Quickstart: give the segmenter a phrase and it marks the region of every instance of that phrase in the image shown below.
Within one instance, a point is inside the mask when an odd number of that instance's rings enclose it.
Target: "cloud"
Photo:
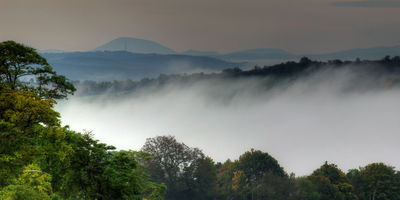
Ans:
[[[354,1],[336,2],[332,3],[332,5],[340,7],[355,7],[374,8],[400,8],[400,1],[390,1],[380,0],[382,1],[376,0],[367,0],[363,1]]]
[[[109,94],[104,96],[74,97],[57,105],[57,109],[61,114],[63,123],[78,131],[91,130],[100,141],[113,145],[121,149],[140,149],[146,138],[161,135],[175,135],[178,140],[192,147],[198,147],[214,159],[222,162],[229,158],[236,159],[243,153],[252,147],[269,153],[289,172],[294,172],[298,175],[305,175],[310,173],[325,161],[334,162],[345,171],[374,162],[384,162],[400,168],[400,160],[394,155],[400,151],[399,140],[400,123],[398,115],[399,111],[400,94],[398,89],[361,92],[359,88],[351,92],[347,92],[357,84],[371,88],[376,82],[345,69],[318,73],[311,77],[298,81],[293,84],[283,84],[275,89],[266,91],[263,87],[266,83],[276,81],[272,79],[247,79],[231,81],[209,80],[192,84],[172,84],[160,90],[148,90],[120,96]]]

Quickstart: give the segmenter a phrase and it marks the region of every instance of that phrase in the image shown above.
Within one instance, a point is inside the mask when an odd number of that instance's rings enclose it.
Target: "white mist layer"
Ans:
[[[287,172],[293,172],[297,175],[307,175],[326,161],[335,163],[345,171],[374,162],[383,162],[400,168],[400,160],[397,155],[400,150],[400,104],[400,92],[394,89],[382,91],[344,94],[339,91],[346,85],[353,83],[354,79],[343,71],[330,76],[320,75],[297,84],[282,92],[268,93],[247,92],[259,82],[256,80],[240,81],[233,83],[206,83],[188,87],[169,87],[159,92],[135,94],[131,96],[114,98],[107,95],[96,98],[73,97],[57,105],[56,109],[61,113],[63,124],[68,125],[75,131],[91,130],[100,141],[115,146],[120,149],[128,149],[139,150],[145,142],[146,138],[162,135],[174,135],[180,141],[192,147],[199,147],[207,155],[218,161],[222,162],[229,158],[236,159],[244,152],[253,148],[267,152],[277,159]],[[226,93],[237,88],[244,88],[227,101],[214,98],[217,92]]]

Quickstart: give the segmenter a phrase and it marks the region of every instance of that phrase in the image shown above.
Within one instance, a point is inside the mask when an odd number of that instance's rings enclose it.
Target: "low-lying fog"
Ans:
[[[180,141],[192,147],[198,147],[215,160],[222,162],[229,158],[236,159],[243,153],[252,148],[267,152],[277,159],[287,172],[293,172],[297,175],[307,175],[326,161],[335,163],[345,171],[374,162],[383,162],[400,168],[400,160],[397,155],[400,150],[400,90],[394,89],[345,92],[347,88],[354,86],[360,79],[347,70],[322,72],[287,87],[277,88],[272,91],[260,90],[258,86],[266,80],[250,79],[226,82],[220,81],[209,81],[190,86],[171,85],[159,91],[143,92],[130,95],[120,95],[116,97],[111,94],[93,97],[72,97],[66,101],[59,103],[55,108],[61,113],[63,123],[77,131],[90,130],[102,142],[113,145],[120,149],[128,149],[139,150],[145,142],[146,138],[161,135],[174,135]]]

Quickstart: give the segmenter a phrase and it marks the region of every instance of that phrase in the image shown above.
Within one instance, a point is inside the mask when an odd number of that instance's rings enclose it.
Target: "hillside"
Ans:
[[[127,51],[135,53],[146,53],[167,54],[172,54],[176,53],[175,51],[160,44],[159,43],[148,40],[139,39],[137,38],[122,37],[113,40],[109,42],[94,49],[92,50],[95,51]]]
[[[215,58],[197,56],[179,55],[142,54],[138,54],[124,51],[106,51],[102,52],[81,52],[59,53],[44,53],[42,54],[57,72],[68,77],[73,80],[88,80],[105,81],[123,79],[140,79],[146,77],[155,77],[160,74],[183,73],[189,73],[203,71],[218,71],[226,68],[241,67],[245,63],[236,63],[223,61]]]
[[[340,92],[363,92],[375,90],[382,90],[400,86],[400,57],[397,56],[392,58],[386,56],[384,59],[371,61],[367,60],[346,61],[334,60],[325,62],[317,61],[313,61],[304,57],[298,62],[287,62],[275,65],[262,67],[258,67],[248,70],[242,70],[238,68],[234,68],[226,69],[218,73],[196,73],[185,75],[161,75],[157,78],[145,78],[139,81],[123,80],[111,82],[104,82],[86,81],[77,83],[78,92],[77,95],[98,95],[106,92],[125,93],[129,94],[135,91],[149,91],[161,89],[169,86],[180,87],[190,87],[194,85],[205,85],[211,86],[210,90],[213,97],[226,99],[233,98],[237,93],[248,92],[253,93],[250,96],[264,93],[266,91],[276,91],[281,92],[294,85],[305,81],[309,84],[307,88],[317,87],[319,83],[331,81],[335,83],[340,82],[340,85],[334,86],[339,88]],[[238,84],[245,81],[244,85]]]

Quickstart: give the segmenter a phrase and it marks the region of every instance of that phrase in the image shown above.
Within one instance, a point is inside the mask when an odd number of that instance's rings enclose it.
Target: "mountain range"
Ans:
[[[73,80],[96,80],[100,81],[124,79],[131,79],[135,80],[147,77],[152,78],[164,74],[178,74],[198,72],[214,72],[229,68],[238,67],[240,68],[251,67],[255,65],[268,65],[290,60],[298,60],[302,57],[305,56],[315,60],[327,60],[342,59],[353,60],[357,58],[366,59],[380,59],[387,55],[392,56],[400,55],[400,45],[387,47],[383,46],[370,48],[346,50],[323,54],[294,54],[278,48],[262,48],[239,51],[223,54],[213,51],[204,51],[190,50],[180,53],[173,50],[156,42],[134,38],[118,38],[87,52],[69,52],[53,49],[40,52],[55,69],[59,73],[64,75]]]
[[[168,55],[162,54],[142,54],[125,51],[93,51],[89,52],[75,52],[53,53],[41,53],[42,56],[46,58],[49,64],[60,74],[64,75],[70,79],[75,80],[92,80],[103,81],[127,79],[138,80],[146,77],[151,78],[157,77],[161,74],[178,74],[200,72],[214,72],[233,67],[243,67],[246,63],[224,61],[216,58],[200,56],[181,55],[173,54]]]
[[[269,60],[279,60],[298,59],[304,56],[314,59],[322,60],[345,59],[353,59],[357,58],[366,59],[379,59],[387,55],[392,56],[400,55],[400,45],[390,46],[380,46],[368,48],[358,48],[320,54],[296,54],[277,48],[262,48],[243,50],[222,54],[215,51],[200,51],[191,49],[183,52],[179,52],[153,41],[127,37],[120,37],[95,48],[91,51],[128,51],[134,53],[138,53],[147,54],[151,53],[158,54],[175,54],[197,56],[203,56],[212,57],[229,61],[246,61]],[[64,53],[64,51],[52,49],[53,50],[40,51],[43,53]]]

